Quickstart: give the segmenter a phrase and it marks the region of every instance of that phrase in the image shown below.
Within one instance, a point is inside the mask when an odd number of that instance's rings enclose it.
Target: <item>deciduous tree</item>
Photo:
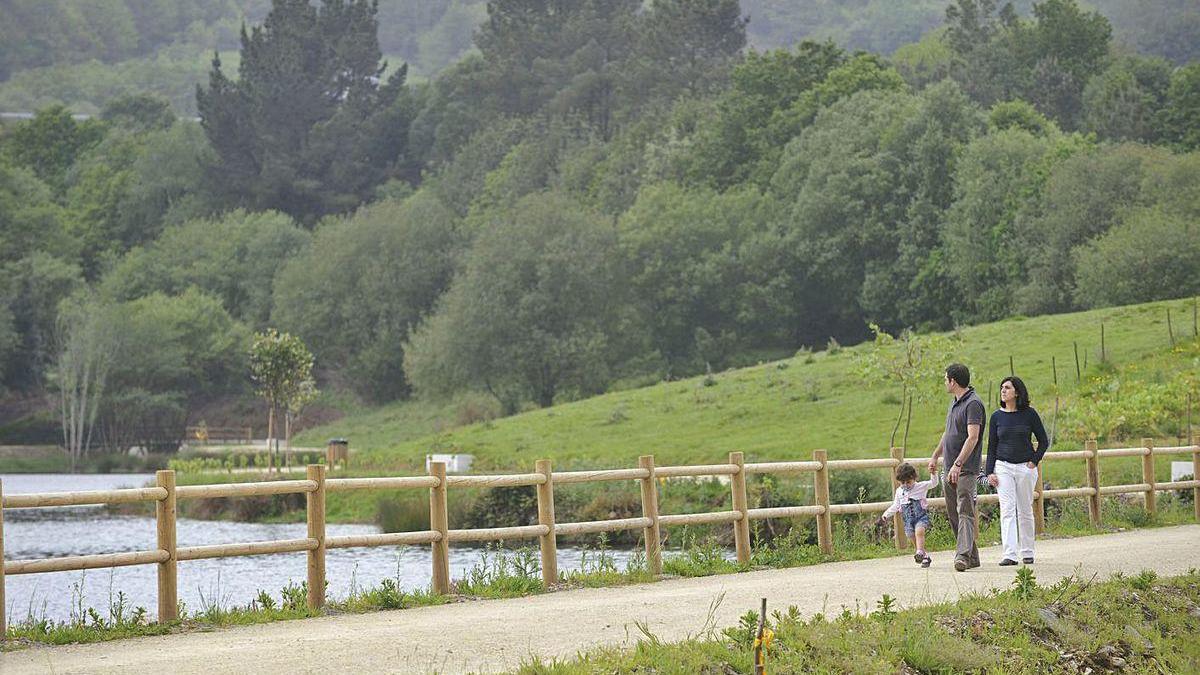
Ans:
[[[300,339],[287,333],[280,333],[272,328],[265,332],[255,334],[250,349],[250,371],[259,395],[267,401],[269,409],[268,426],[268,442],[274,441],[276,437],[277,412],[282,408],[287,409],[300,405],[307,397],[312,385],[313,356]],[[277,440],[273,451],[278,452]]]

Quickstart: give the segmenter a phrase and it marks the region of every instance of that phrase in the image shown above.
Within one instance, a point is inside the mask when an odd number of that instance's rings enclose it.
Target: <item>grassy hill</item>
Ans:
[[[478,402],[403,402],[346,417],[334,423],[304,432],[297,443],[317,446],[333,435],[347,437],[361,470],[422,470],[425,452],[471,452],[480,470],[530,469],[537,458],[552,458],[557,468],[633,466],[640,454],[654,453],[659,464],[716,462],[733,450],[745,451],[748,461],[810,458],[813,448],[827,448],[831,459],[884,456],[901,407],[899,384],[863,377],[863,362],[877,346],[872,343],[846,348],[836,348],[736,370],[613,393],[504,418],[449,429]],[[1200,404],[1197,388],[1200,371],[1200,343],[1193,338],[1193,300],[1176,300],[1063,315],[1012,319],[926,338],[943,344],[943,357],[967,363],[981,396],[994,396],[1011,363],[1029,386],[1034,403],[1050,427],[1056,418],[1059,447],[1077,446],[1092,433],[1108,444],[1143,436],[1173,438],[1183,434],[1187,391]],[[939,437],[948,400],[941,383],[942,359],[929,359],[922,367],[921,384],[913,407],[908,443],[910,454],[928,455]],[[1166,318],[1170,308],[1176,345],[1172,349]],[[899,353],[899,344],[878,353],[885,358]],[[1081,376],[1076,382],[1075,344],[1078,348]],[[1103,325],[1105,362],[1101,363],[1101,326]],[[1055,390],[1059,396],[1059,412],[1054,414]]]

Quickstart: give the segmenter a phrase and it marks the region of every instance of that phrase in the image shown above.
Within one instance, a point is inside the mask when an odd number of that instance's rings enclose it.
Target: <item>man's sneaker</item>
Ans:
[[[998,562],[999,566],[1013,566],[1018,565],[1018,562],[1015,560],[1006,558]]]
[[[969,568],[969,564],[965,557],[959,557],[955,558],[953,565],[955,570],[959,572],[965,572]]]
[[[1034,558],[1032,557],[1026,557],[1022,559],[1022,562],[1027,565],[1031,565],[1034,564]]]
[[[925,555],[921,563],[921,568],[929,568],[931,565],[931,557]]]
[[[914,555],[914,561],[918,563],[922,562],[926,556],[923,551],[917,551]]]

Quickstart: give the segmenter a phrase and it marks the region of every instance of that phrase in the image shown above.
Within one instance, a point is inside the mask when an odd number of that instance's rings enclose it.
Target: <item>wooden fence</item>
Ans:
[[[307,604],[315,610],[325,602],[325,556],[328,549],[359,547],[430,544],[432,548],[432,588],[442,594],[450,592],[449,543],[539,538],[542,576],[547,585],[557,581],[556,536],[642,529],[648,568],[654,575],[662,572],[660,527],[729,523],[733,529],[737,561],[744,563],[750,560],[749,522],[754,520],[816,516],[819,549],[827,554],[833,551],[832,515],[883,512],[891,502],[830,504],[829,473],[833,470],[891,469],[904,460],[904,448],[893,448],[889,458],[828,460],[826,450],[815,450],[811,461],[745,463],[741,452],[731,452],[725,464],[655,467],[653,455],[641,456],[637,468],[555,472],[549,460],[537,460],[533,473],[500,475],[446,475],[444,462],[433,462],[425,476],[326,479],[325,465],[308,465],[306,479],[176,487],[174,470],[158,471],[154,487],[97,491],[4,495],[0,484],[0,560],[3,556],[3,512],[8,509],[143,502],[156,503],[157,543],[154,550],[4,562],[0,572],[0,608],[4,607],[4,576],[156,563],[158,570],[158,620],[170,621],[178,618],[177,562],[210,558],[295,552],[307,552]],[[1200,477],[1200,445],[1155,448],[1150,438],[1139,447],[1098,450],[1095,442],[1088,442],[1083,450],[1046,453],[1045,461],[1083,460],[1086,487],[1044,490],[1039,479],[1034,503],[1037,526],[1041,531],[1046,498],[1086,497],[1092,524],[1101,523],[1101,495],[1141,493],[1148,513],[1156,512],[1155,491],[1193,489],[1196,520],[1200,520],[1200,480],[1157,482],[1154,470],[1154,456],[1191,454],[1194,476]],[[307,506],[307,538],[196,546],[176,545],[176,506],[178,500],[272,495],[304,492]],[[331,491],[429,489],[431,529],[422,531],[328,537],[325,526],[325,496]],[[446,508],[450,488],[481,488],[535,486],[538,506],[538,525],[476,529],[450,529]],[[641,486],[642,517],[560,524],[555,520],[554,489],[578,483],[637,480]],[[658,478],[730,476],[731,510],[706,513],[661,514],[658,507]],[[814,474],[814,504],[749,509],[745,487],[748,474]],[[1101,457],[1142,456],[1143,483],[1101,486],[1099,466]],[[895,544],[902,549],[906,544],[898,513],[895,522]],[[998,501],[994,493],[979,496],[982,503]],[[944,499],[935,498],[929,504],[944,508]],[[0,610],[0,636],[4,629],[4,613]]]
[[[252,443],[253,435],[251,427],[212,427],[204,425],[194,425],[185,427],[185,438],[188,443],[205,445],[215,443],[231,442],[248,444]]]

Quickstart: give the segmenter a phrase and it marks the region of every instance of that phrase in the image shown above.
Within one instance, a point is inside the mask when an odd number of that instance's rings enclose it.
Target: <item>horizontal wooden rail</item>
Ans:
[[[660,515],[657,520],[659,526],[675,526],[719,523],[736,521],[742,518],[741,512],[733,511],[716,512],[669,515]]]
[[[175,489],[177,499],[221,498],[255,496],[262,496],[314,492],[317,488],[316,481],[306,480],[282,480],[273,481],[221,484],[180,486]]]
[[[591,482],[629,480],[643,480],[649,477],[649,471],[640,469],[596,470],[582,471],[552,472],[552,480],[554,484],[561,484]]]
[[[813,505],[809,506],[795,506],[763,508],[753,508],[747,510],[749,520],[757,520],[777,518],[792,518],[804,516],[811,516],[822,515],[825,510],[823,506],[819,505]]]
[[[177,560],[183,561],[215,558],[274,554],[315,550],[319,545],[319,540],[312,538],[221,544],[177,548]]]
[[[327,479],[325,483],[327,492],[335,492],[374,489],[382,490],[431,488],[439,486],[439,479],[431,476],[414,476],[410,477],[384,477]]]
[[[1155,447],[1153,451],[1153,455],[1168,454],[1189,454],[1200,453],[1200,445],[1186,446],[1175,446]]]
[[[667,466],[655,467],[655,478],[674,477],[686,477],[732,475],[738,473],[738,466],[730,464],[719,464],[713,465]]]
[[[539,485],[545,483],[546,478],[543,474],[535,473],[528,474],[496,475],[454,475],[446,477],[447,487],[514,487]]]
[[[509,539],[520,539],[540,537],[549,533],[549,527],[544,525],[471,529],[449,530],[447,539],[452,542],[479,541],[491,541]]]
[[[165,562],[169,556],[168,552],[163,550],[148,550],[131,552],[75,556],[67,556],[54,558],[12,561],[4,562],[3,569],[5,575],[69,571],[158,563]]]
[[[597,521],[587,521],[571,523],[560,523],[555,525],[555,534],[565,536],[571,536],[603,532],[649,528],[654,523],[651,518],[642,517],[640,518],[632,518]]]
[[[1043,498],[1062,497],[1068,497],[1091,496],[1096,494],[1096,489],[1089,487],[1080,487],[1078,488],[1070,488],[1045,490],[1041,493]]]
[[[858,514],[885,511],[892,503],[890,500],[885,502],[877,502],[850,504],[830,504],[828,512],[833,515],[844,514]]]
[[[1099,457],[1115,457],[1138,456],[1144,456],[1152,453],[1150,449],[1144,447],[1140,448],[1111,448],[1098,450]]]
[[[409,532],[355,535],[347,535],[330,537],[326,538],[326,549],[404,545],[417,545],[433,543],[440,540],[442,533],[434,531],[414,531]]]
[[[5,495],[2,500],[3,508],[30,508],[128,503],[152,501],[158,501],[166,498],[167,492],[164,488],[153,487],[96,491],[35,493]]]
[[[1151,489],[1151,485],[1147,483],[1141,484],[1118,485],[1108,486],[1103,486],[1099,488],[1099,494],[1103,495],[1116,494],[1138,493],[1145,492]]]
[[[787,473],[794,472],[815,472],[821,469],[821,463],[814,461],[791,461],[789,462],[779,462],[747,463],[743,466],[747,474]]]
[[[1089,450],[1080,450],[1078,451],[1048,452],[1043,455],[1043,461],[1049,460],[1051,461],[1073,459],[1088,459],[1095,456],[1093,452]]]
[[[837,469],[842,470],[857,469],[880,468],[892,468],[900,465],[900,460],[890,458],[868,459],[831,460],[826,463],[828,469]]]
[[[990,503],[998,503],[999,499],[997,493],[986,493],[977,495],[976,502],[985,504]],[[945,509],[945,497],[937,497],[935,498],[928,498],[927,507]]]
[[[1160,491],[1171,490],[1193,489],[1200,488],[1200,480],[1188,480],[1184,481],[1177,481],[1158,483],[1155,484],[1155,489]]]

